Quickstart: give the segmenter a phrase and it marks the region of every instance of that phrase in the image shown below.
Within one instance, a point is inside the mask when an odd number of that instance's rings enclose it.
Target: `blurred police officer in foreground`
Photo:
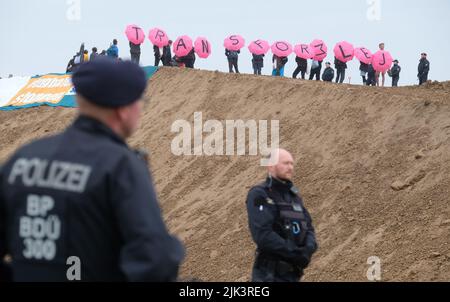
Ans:
[[[252,282],[296,282],[300,280],[303,274],[303,270],[309,265],[312,255],[317,249],[315,234],[310,215],[304,206],[298,190],[291,181],[293,176],[294,162],[291,154],[282,148],[272,151],[268,168],[268,176],[266,181],[254,187],[248,192],[247,205],[249,225],[252,237],[257,246],[255,262],[253,267]]]
[[[72,78],[77,94],[80,115],[68,129],[59,135],[38,140],[19,149],[0,169],[0,261],[7,254],[11,256],[11,267],[13,281],[68,281],[68,268],[77,269],[67,264],[80,264],[80,281],[174,281],[177,277],[179,265],[185,255],[181,243],[169,234],[164,224],[151,178],[146,164],[139,155],[128,147],[125,140],[137,130],[142,108],[141,98],[146,86],[146,76],[137,64],[104,58],[82,64]]]

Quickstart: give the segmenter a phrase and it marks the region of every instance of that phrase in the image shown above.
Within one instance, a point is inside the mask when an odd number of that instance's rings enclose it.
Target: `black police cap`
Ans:
[[[76,92],[85,98],[90,102],[103,107],[115,108],[128,105],[138,100],[142,95],[146,87],[147,82],[145,73],[138,65],[129,61],[121,61],[106,57],[104,58],[95,58],[94,60],[81,64],[72,77],[72,81],[75,88]]]

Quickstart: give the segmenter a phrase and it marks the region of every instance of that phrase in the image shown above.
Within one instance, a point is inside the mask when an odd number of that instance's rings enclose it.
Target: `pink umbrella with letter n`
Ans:
[[[299,57],[305,59],[312,59],[314,55],[314,50],[310,45],[306,44],[299,44],[294,47],[294,51],[297,57]]]
[[[313,48],[314,54],[313,59],[317,61],[322,61],[327,57],[327,53],[328,49],[326,44],[325,44],[323,40],[317,39],[312,42],[311,42],[310,46]]]
[[[353,45],[345,41],[343,41],[337,43],[334,48],[334,54],[336,58],[337,59],[342,62],[346,63],[354,59],[354,49]]]
[[[149,31],[149,35],[148,37],[152,44],[155,45],[160,48],[168,45],[169,43],[169,38],[165,31],[161,29],[157,28],[154,28]]]
[[[241,49],[245,46],[245,40],[242,36],[238,35],[231,35],[224,40],[224,47],[229,50],[232,51],[237,51]]]
[[[388,51],[381,50],[377,52],[372,56],[372,64],[375,71],[380,72],[384,72],[388,71],[391,67],[393,62],[393,59],[391,55]]]
[[[184,36],[178,37],[175,41],[173,45],[173,50],[176,56],[178,57],[182,57],[186,56],[191,52],[193,48],[193,44],[192,40],[189,36],[185,35]]]
[[[134,24],[130,25],[129,24],[126,28],[125,33],[129,41],[133,43],[138,45],[143,43],[145,39],[145,34],[143,30],[138,26]]]
[[[293,52],[292,45],[289,43],[285,41],[277,41],[273,43],[271,47],[272,53],[279,57],[287,57]]]
[[[269,51],[270,47],[269,43],[267,41],[258,39],[259,40],[252,41],[248,46],[249,52],[255,55],[264,55]]]
[[[204,37],[198,37],[195,42],[194,45],[194,49],[198,56],[205,59],[209,57],[211,53],[211,45],[209,41]]]
[[[355,48],[355,49],[354,53],[356,58],[361,62],[367,64],[371,64],[372,58],[373,55],[372,55],[371,51],[366,48],[362,47],[358,47],[360,48]]]

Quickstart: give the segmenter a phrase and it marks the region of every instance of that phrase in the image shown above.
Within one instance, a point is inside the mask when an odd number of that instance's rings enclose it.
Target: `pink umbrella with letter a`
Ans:
[[[173,45],[173,50],[176,56],[178,57],[182,57],[186,56],[191,52],[193,48],[193,44],[192,40],[189,36],[185,35],[184,36],[178,37],[175,41]]]
[[[204,37],[198,37],[195,42],[194,45],[194,49],[198,56],[205,59],[209,57],[211,53],[211,45],[209,41]]]
[[[296,55],[297,56],[304,59],[312,59],[314,55],[314,51],[312,47],[310,45],[306,44],[299,44],[294,47],[294,51]]]
[[[169,38],[165,31],[161,29],[157,28],[154,28],[150,30],[149,35],[148,37],[152,44],[153,44],[159,47],[163,47],[168,45],[169,43]]]
[[[354,53],[356,58],[361,62],[366,64],[370,64],[372,60],[372,55],[371,51],[366,48],[362,47],[358,47],[360,48],[355,48],[355,49]]]
[[[353,45],[345,41],[343,41],[337,43],[334,48],[334,54],[336,58],[340,61],[345,63],[351,61],[354,57],[354,49]]]
[[[248,48],[251,54],[259,55],[266,54],[270,48],[270,46],[268,42],[264,40],[258,40],[260,39],[253,41],[249,44]]]
[[[245,40],[242,36],[238,35],[231,35],[224,40],[224,47],[229,50],[232,51],[237,51],[241,49],[245,46]]]
[[[380,50],[373,55],[372,60],[372,64],[375,71],[380,72],[384,72],[388,71],[391,67],[392,65],[393,59],[391,55],[388,51]]]
[[[143,43],[145,39],[145,34],[143,30],[138,26],[134,24],[130,25],[129,24],[126,28],[125,33],[129,41],[133,43],[138,45]]]
[[[313,59],[317,61],[322,61],[326,58],[328,49],[326,44],[325,44],[323,40],[317,39],[312,42],[311,42],[310,46],[313,48],[314,52],[314,54]]]
[[[289,43],[285,41],[277,41],[273,43],[271,47],[272,53],[279,57],[287,57],[293,52],[292,45]]]

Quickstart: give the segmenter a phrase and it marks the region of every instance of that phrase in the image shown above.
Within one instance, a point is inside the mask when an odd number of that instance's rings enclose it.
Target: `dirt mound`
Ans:
[[[422,87],[380,88],[332,84],[328,83],[191,70],[161,69],[151,80],[147,96],[149,100],[141,128],[129,143],[134,147],[142,147],[151,151],[151,163],[154,179],[169,228],[185,242],[188,254],[181,275],[211,281],[245,281],[249,279],[254,251],[254,246],[249,235],[244,201],[249,187],[264,178],[265,170],[259,166],[259,156],[176,156],[171,153],[171,141],[177,135],[171,132],[171,124],[179,118],[193,123],[194,112],[202,112],[204,120],[280,120],[280,144],[294,154],[297,168],[295,180],[313,217],[320,247],[305,275],[307,281],[365,281],[368,267],[367,259],[374,255],[381,259],[382,279],[386,281],[415,280],[450,280],[450,87],[450,83],[428,83]],[[67,109],[43,107],[12,112],[0,112],[0,162],[21,144],[62,129],[68,125],[76,114],[76,109]]]

